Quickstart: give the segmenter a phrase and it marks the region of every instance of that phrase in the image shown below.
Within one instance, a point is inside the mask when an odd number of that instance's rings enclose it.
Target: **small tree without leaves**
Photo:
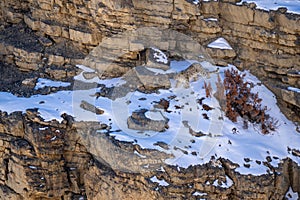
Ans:
[[[204,80],[204,87],[206,95],[206,99],[207,98],[211,97],[212,89],[211,83],[209,81],[208,85]]]
[[[236,122],[238,115],[244,119],[244,128],[248,127],[247,122],[256,123],[261,125],[261,131],[263,134],[267,134],[276,129],[278,121],[274,119],[267,114],[266,115],[267,107],[262,108],[261,101],[263,100],[258,97],[258,93],[252,93],[251,90],[254,86],[253,83],[248,82],[244,82],[244,78],[247,74],[241,74],[236,70],[233,69],[225,71],[225,76],[224,83],[226,103],[226,109],[225,111],[226,115],[231,121]]]

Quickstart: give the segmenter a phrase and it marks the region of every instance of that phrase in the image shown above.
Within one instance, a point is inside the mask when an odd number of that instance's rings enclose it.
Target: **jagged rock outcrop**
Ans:
[[[0,175],[0,199],[104,199],[195,199],[200,196],[193,195],[197,191],[202,198],[215,199],[283,199],[289,187],[292,187],[294,191],[300,193],[300,167],[290,159],[283,160],[279,167],[273,167],[267,160],[261,164],[269,167],[270,173],[260,176],[248,175],[242,175],[235,171],[236,165],[225,159],[212,159],[208,164],[193,166],[186,169],[166,165],[162,160],[170,156],[153,150],[142,149],[136,144],[120,142],[104,133],[109,130],[107,125],[94,122],[75,122],[71,116],[63,115],[64,119],[61,123],[55,120],[49,121],[43,121],[35,110],[28,110],[25,114],[15,112],[9,115],[1,111],[0,128],[0,142],[1,146],[0,153],[1,166]],[[164,180],[165,184],[161,185],[152,180],[154,176],[158,180]],[[96,128],[100,132],[96,132],[92,127]],[[149,168],[142,167],[149,164]]]

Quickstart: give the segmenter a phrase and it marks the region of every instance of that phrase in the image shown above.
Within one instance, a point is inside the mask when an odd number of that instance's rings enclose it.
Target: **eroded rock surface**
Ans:
[[[212,58],[215,62],[221,65],[232,63],[241,69],[248,69],[262,80],[279,98],[283,109],[289,107],[286,113],[293,112],[289,117],[298,120],[295,110],[299,110],[299,103],[294,98],[296,91],[289,91],[291,97],[287,97],[286,90],[288,86],[300,87],[300,78],[292,75],[291,71],[300,72],[299,60],[300,30],[299,25],[300,15],[288,13],[283,9],[269,12],[257,9],[253,3],[240,5],[235,5],[235,1],[209,1],[194,5],[192,1],[180,0],[148,0],[142,3],[136,0],[104,1],[99,2],[91,1],[47,1],[42,0],[24,1],[4,0],[1,4],[0,20],[2,25],[0,29],[0,56],[4,63],[17,66],[21,71],[39,71],[54,79],[60,80],[75,76],[76,71],[74,65],[84,63],[92,68],[104,69],[107,73],[104,75],[114,77],[122,75],[132,68],[146,62],[140,52],[152,46],[156,47],[162,50],[181,49],[184,54],[190,51],[196,52],[195,41],[199,43]],[[210,49],[206,45],[220,37],[226,38],[233,50]],[[174,30],[180,33],[191,36],[193,40],[187,41],[168,33],[168,30]],[[134,31],[130,36],[120,38],[117,34],[121,33],[126,35],[126,31]],[[167,31],[157,32],[148,30],[153,26]],[[147,41],[142,40],[148,35]],[[148,31],[143,33],[143,29]]]
[[[186,41],[178,38],[166,31],[152,32],[149,44],[162,50],[169,51],[171,57],[184,57],[173,51],[180,47],[187,60],[194,55],[189,53],[200,51],[195,41],[208,52],[215,62],[222,65],[233,63],[240,69],[248,69],[262,80],[276,94],[289,117],[299,121],[299,93],[286,89],[290,86],[300,88],[299,66],[300,60],[300,15],[286,13],[282,10],[268,12],[256,9],[253,4],[233,5],[234,1],[209,1],[196,5],[184,0],[146,0],[89,1],[75,0],[66,1],[26,0],[22,1],[2,0],[0,16],[0,71],[1,91],[8,91],[20,96],[30,96],[36,92],[48,94],[51,88],[36,91],[32,88],[36,77],[45,77],[57,80],[71,80],[77,72],[75,64],[84,63],[90,67],[104,70],[103,76],[116,77],[127,73],[134,67],[148,64],[144,52],[149,46],[142,44],[143,38],[138,37],[149,33],[135,33],[125,40],[115,35],[145,27],[158,27],[162,30],[171,29],[190,36],[194,39]],[[235,171],[236,164],[224,159],[212,160],[208,164],[181,169],[163,164],[163,160],[170,155],[160,154],[154,151],[145,150],[134,144],[120,142],[104,133],[110,132],[108,125],[98,124],[101,133],[90,132],[91,123],[75,123],[71,116],[64,115],[64,119],[61,123],[57,121],[45,122],[37,114],[36,110],[29,110],[25,115],[18,111],[9,115],[0,112],[0,199],[186,199],[196,199],[200,197],[211,199],[283,199],[289,187],[300,194],[300,167],[290,159],[285,159],[279,167],[273,168],[267,160],[261,164],[270,167],[270,173],[260,176],[242,175]],[[229,42],[233,49],[229,51],[206,49],[207,44],[222,36]],[[159,180],[165,180],[169,185],[162,186],[150,180],[155,176]],[[164,171],[145,170],[144,166],[149,164],[154,168],[163,166]],[[299,155],[298,150],[290,149],[291,153]],[[138,82],[131,90],[143,84]],[[116,36],[109,40],[106,36]],[[195,192],[199,192],[200,196],[194,196]],[[132,173],[133,169],[139,173]]]
[[[139,109],[141,110],[134,111],[131,116],[127,119],[127,122],[128,128],[136,130],[145,131],[150,131],[161,132],[165,131],[168,127],[168,119],[166,118],[159,120],[151,119],[145,116],[145,113],[149,111],[146,109]],[[160,115],[161,118],[163,118],[163,115]]]
[[[109,130],[107,125],[94,122],[75,122],[71,116],[63,115],[64,119],[61,123],[55,120],[46,122],[39,117],[36,110],[28,110],[26,114],[16,112],[9,115],[1,111],[0,130],[1,158],[0,199],[53,199],[136,199],[144,198],[149,199],[195,199],[200,196],[194,196],[195,192],[201,193],[201,198],[214,199],[283,199],[289,187],[300,194],[300,167],[290,159],[283,160],[279,167],[273,167],[268,159],[261,164],[269,167],[269,174],[257,176],[251,175],[242,175],[235,171],[237,165],[223,158],[217,159],[212,158],[208,164],[192,166],[186,169],[164,164],[163,160],[171,156],[154,150],[147,150],[131,143],[121,142],[106,134]],[[164,180],[167,184],[162,185],[152,181],[154,176],[159,180]]]

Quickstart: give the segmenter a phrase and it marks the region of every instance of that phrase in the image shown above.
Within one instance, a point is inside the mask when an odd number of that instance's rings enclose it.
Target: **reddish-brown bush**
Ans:
[[[226,105],[226,109],[225,111],[226,115],[231,121],[236,122],[238,115],[244,119],[244,125],[243,127],[247,128],[248,126],[247,124],[248,122],[260,124],[261,126],[261,131],[264,135],[276,129],[278,121],[275,120],[266,113],[267,107],[262,108],[261,103],[262,99],[258,97],[258,93],[252,93],[251,90],[254,86],[253,83],[248,82],[244,82],[244,78],[246,74],[241,74],[236,70],[233,69],[225,71],[225,77],[223,82],[225,90]]]
[[[204,87],[206,94],[206,98],[207,98],[211,97],[212,89],[211,83],[209,81],[208,85],[204,80]]]

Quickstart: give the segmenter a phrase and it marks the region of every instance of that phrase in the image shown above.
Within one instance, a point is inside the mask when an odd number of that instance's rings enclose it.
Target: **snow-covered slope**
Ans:
[[[276,104],[276,99],[273,93],[268,90],[258,79],[247,71],[244,72],[248,75],[244,78],[255,85],[253,91],[258,93],[263,100],[262,104],[268,106],[270,115],[278,119],[280,124],[276,131],[266,135],[261,134],[259,125],[249,125],[248,129],[243,129],[243,124],[241,118],[236,124],[226,118],[220,109],[217,100],[213,97],[205,98],[204,80],[201,76],[198,80],[190,82],[190,87],[178,86],[175,80],[171,79],[171,89],[161,89],[157,92],[148,94],[137,91],[130,92],[126,95],[113,100],[106,97],[95,98],[94,94],[100,91],[97,87],[85,90],[76,88],[72,91],[61,91],[47,95],[36,95],[29,98],[21,98],[5,92],[0,92],[0,110],[10,112],[21,110],[24,111],[28,108],[39,108],[40,115],[47,120],[55,118],[61,120],[60,114],[67,113],[74,116],[76,121],[97,121],[111,125],[113,130],[122,130],[109,133],[119,140],[132,142],[148,149],[156,149],[174,155],[174,157],[167,159],[165,163],[182,167],[206,163],[212,158],[224,157],[241,166],[236,170],[244,174],[262,174],[267,173],[268,168],[261,163],[268,158],[272,165],[277,166],[281,159],[289,157],[300,164],[300,158],[293,155],[288,149],[299,149],[300,134],[296,130],[296,126],[282,114]],[[133,112],[142,108],[150,110],[146,115],[150,118],[156,119],[169,118],[168,129],[162,132],[130,130],[127,125],[127,119]],[[124,85],[125,81],[121,78],[106,80],[95,78],[88,80],[83,77],[83,72],[93,72],[93,70],[83,66],[78,66],[84,71],[76,77],[74,81],[103,84],[108,87]],[[167,71],[150,69],[156,73],[173,73],[186,69],[190,63],[186,61],[171,61],[171,69]],[[81,101],[85,101],[104,110],[104,114],[97,115],[80,107]],[[167,99],[170,104],[167,110],[159,110],[153,105],[161,99]],[[217,78],[217,74],[212,74],[210,79],[206,79],[206,82],[211,82],[214,89]],[[69,85],[66,83],[56,83],[43,80],[43,86],[48,84],[54,86]],[[220,69],[220,75],[223,79],[225,69],[236,68],[230,65]],[[214,109],[205,111],[199,103],[199,99],[202,99],[202,103]],[[163,148],[156,144],[160,141],[169,147]],[[204,133],[201,136],[189,133],[191,131]],[[209,65],[209,70],[213,71],[217,66]]]

